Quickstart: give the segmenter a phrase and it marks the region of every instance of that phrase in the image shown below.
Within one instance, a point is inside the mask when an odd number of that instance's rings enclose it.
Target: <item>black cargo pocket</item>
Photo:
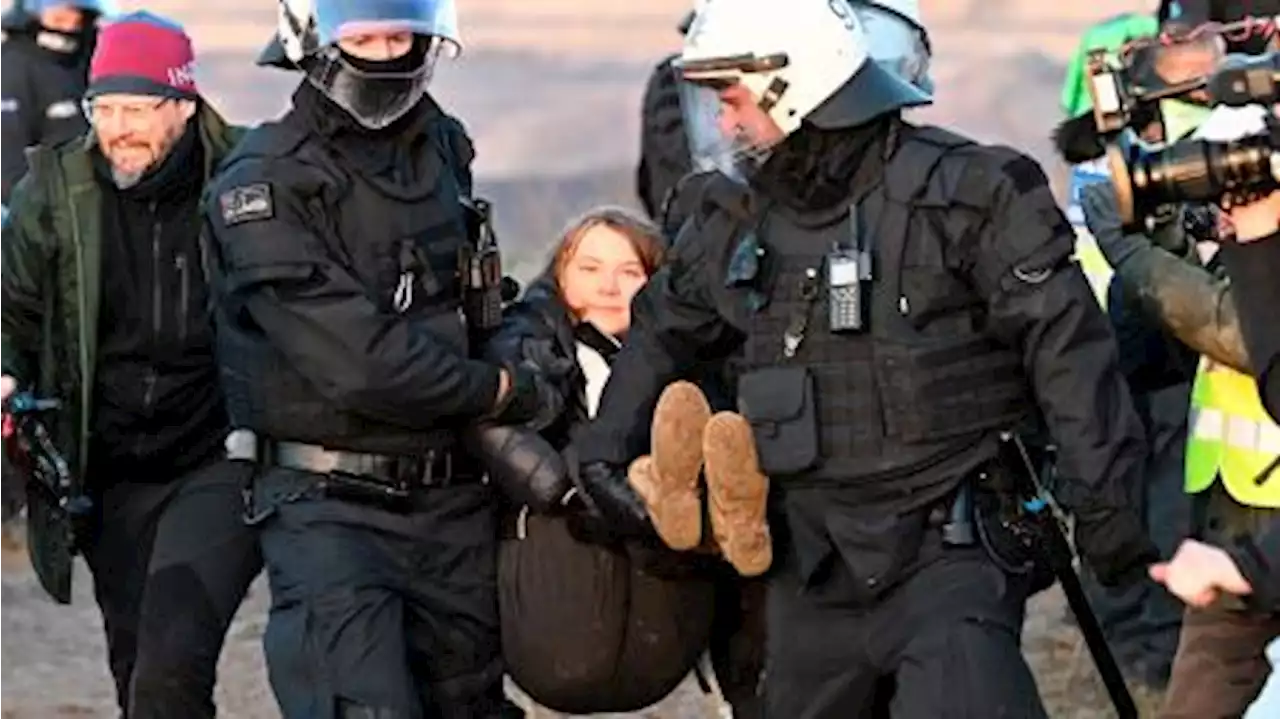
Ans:
[[[988,338],[977,336],[971,338],[939,339],[918,345],[906,345],[883,342],[876,346],[876,373],[883,402],[886,433],[908,444],[943,440],[1015,424],[1023,418],[1031,405],[1019,357],[1015,352],[998,349]]]
[[[739,411],[751,424],[757,446],[761,469],[771,477],[799,474],[814,467],[820,458],[817,417],[814,401],[814,379],[807,369],[800,367],[771,367],[752,371],[741,376],[738,386]]]

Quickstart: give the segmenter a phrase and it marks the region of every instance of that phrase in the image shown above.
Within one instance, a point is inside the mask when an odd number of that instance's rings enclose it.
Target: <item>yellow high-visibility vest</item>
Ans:
[[[1280,450],[1280,428],[1265,411],[1258,395],[1256,381],[1251,377],[1202,356],[1192,390],[1185,464],[1185,488],[1188,493],[1199,493],[1211,487],[1217,477],[1221,477],[1226,490],[1236,502],[1251,507],[1280,509],[1280,472],[1277,467]]]

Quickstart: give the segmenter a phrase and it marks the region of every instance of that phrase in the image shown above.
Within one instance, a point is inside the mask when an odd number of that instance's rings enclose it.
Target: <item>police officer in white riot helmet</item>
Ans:
[[[473,259],[485,253],[468,210],[473,149],[463,126],[427,93],[436,63],[460,49],[453,0],[281,0],[278,36],[259,61],[301,73],[289,113],[246,134],[206,193],[205,216],[216,279],[219,359],[231,422],[254,441],[232,443],[231,450],[259,463],[247,514],[260,533],[274,603],[263,642],[273,690],[286,719],[401,719],[520,716],[504,698],[496,585],[496,500],[477,461],[461,448],[460,433],[479,421],[512,424],[531,420],[537,408],[537,380],[530,371],[481,361],[470,306]]]
[[[690,154],[686,130],[680,116],[677,79],[672,63],[680,55],[676,53],[665,58],[655,66],[647,82],[641,106],[641,154],[636,174],[636,190],[642,205],[670,234],[679,226],[700,193],[703,167],[696,167]],[[933,83],[928,73],[931,56],[929,39],[922,22],[918,0],[856,0],[852,5],[867,32],[869,53],[874,60],[887,70],[932,95]],[[682,36],[692,26],[697,8],[687,13],[678,26]]]
[[[693,151],[706,166],[718,168],[675,241],[671,260],[633,301],[633,325],[593,423],[580,442],[582,486],[620,533],[646,536],[654,520],[628,490],[624,468],[647,449],[644,424],[662,388],[704,363],[739,353],[737,432],[753,434],[760,467],[770,479],[775,562],[770,574],[766,700],[772,717],[862,717],[886,703],[893,718],[1046,716],[1018,643],[1026,597],[1042,585],[1040,574],[996,532],[1023,509],[1026,466],[1011,462],[1010,428],[1041,414],[1059,446],[1059,503],[1075,515],[1078,549],[1106,584],[1138,576],[1155,556],[1126,490],[1139,484],[1145,453],[1143,432],[1118,369],[1114,339],[1073,256],[1073,235],[1035,161],[1009,148],[984,146],[944,130],[906,123],[901,110],[928,102],[928,95],[908,79],[870,60],[867,32],[858,12],[843,0],[707,0],[699,9],[676,67],[682,76]]]

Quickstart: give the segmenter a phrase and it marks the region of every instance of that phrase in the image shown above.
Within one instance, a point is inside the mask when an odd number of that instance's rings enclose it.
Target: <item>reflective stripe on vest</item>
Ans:
[[[1098,247],[1094,238],[1086,226],[1080,200],[1082,191],[1085,185],[1110,180],[1106,164],[1100,159],[1073,167],[1071,172],[1067,206],[1065,212],[1076,233],[1075,255],[1101,307],[1106,310],[1108,291],[1113,272]]]
[[[1212,486],[1216,477],[1221,476],[1228,493],[1240,504],[1253,507],[1280,509],[1280,473],[1276,466],[1280,451],[1280,427],[1273,422],[1262,407],[1253,378],[1202,357],[1192,391],[1185,468],[1185,488],[1188,493],[1199,493]]]

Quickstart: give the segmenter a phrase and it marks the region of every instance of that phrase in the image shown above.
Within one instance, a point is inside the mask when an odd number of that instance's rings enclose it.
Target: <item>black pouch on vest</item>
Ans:
[[[738,385],[739,411],[752,425],[761,468],[769,477],[799,474],[813,468],[820,460],[818,424],[814,398],[814,379],[805,367],[767,367],[748,372],[740,377]]]

